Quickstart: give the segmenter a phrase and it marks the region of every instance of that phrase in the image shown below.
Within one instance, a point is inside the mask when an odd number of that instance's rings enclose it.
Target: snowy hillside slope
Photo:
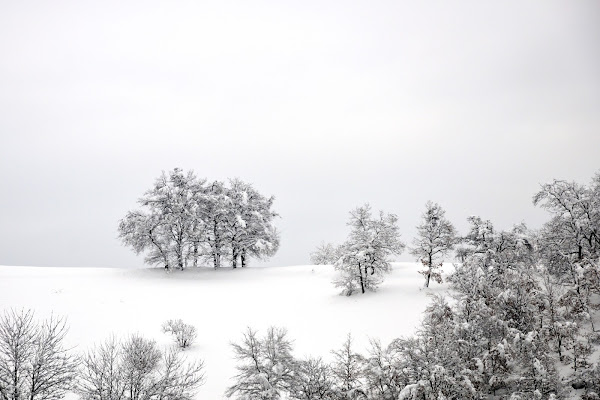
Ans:
[[[206,382],[200,389],[197,398],[220,399],[236,370],[230,343],[239,340],[245,327],[250,326],[262,333],[271,325],[285,327],[294,341],[295,355],[299,357],[310,354],[328,357],[330,350],[339,348],[349,331],[354,336],[357,350],[364,350],[370,338],[379,338],[385,345],[393,338],[412,335],[420,322],[421,313],[429,302],[427,294],[444,292],[447,286],[434,284],[428,289],[422,289],[423,277],[417,273],[420,265],[413,263],[393,263],[393,270],[377,292],[343,297],[331,283],[334,273],[332,266],[304,266],[215,270],[211,268],[194,269],[166,274],[162,269],[127,270],[121,269],[21,267],[0,266],[0,311],[10,308],[35,310],[39,319],[52,313],[67,317],[70,328],[68,344],[76,347],[75,351],[83,353],[91,346],[114,334],[121,337],[137,332],[157,341],[160,346],[172,346],[171,338],[161,332],[161,324],[168,319],[180,318],[198,328],[198,337],[194,345],[185,351],[186,356],[203,358],[206,366]]]

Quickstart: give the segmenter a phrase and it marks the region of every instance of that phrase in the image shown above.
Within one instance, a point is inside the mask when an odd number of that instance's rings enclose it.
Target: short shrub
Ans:
[[[174,320],[172,319],[165,322],[162,327],[163,332],[172,334],[176,343],[180,348],[184,349],[188,347],[193,343],[197,336],[197,332],[195,327],[191,325],[185,323],[180,319]]]

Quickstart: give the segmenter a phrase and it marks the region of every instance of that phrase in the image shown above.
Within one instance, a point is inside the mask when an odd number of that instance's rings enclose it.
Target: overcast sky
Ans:
[[[397,213],[404,241],[410,243],[427,199],[440,203],[455,226],[464,233],[468,215],[479,215],[503,229],[523,220],[535,229],[548,217],[530,201],[540,184],[558,178],[588,183],[600,166],[600,3],[596,1],[300,1],[253,1],[136,1],[0,1],[0,265],[142,267],[143,260],[117,241],[117,223],[161,172],[179,167],[211,180],[238,177],[255,185],[264,195],[275,195],[281,239],[280,251],[267,265],[308,264],[309,254],[321,241],[343,242],[349,210],[368,201],[376,209]],[[407,252],[398,259],[411,260]]]

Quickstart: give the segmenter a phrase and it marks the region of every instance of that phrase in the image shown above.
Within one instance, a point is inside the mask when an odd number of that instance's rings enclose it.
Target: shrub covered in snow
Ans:
[[[172,320],[172,319],[165,322],[162,326],[162,331],[172,335],[178,347],[184,349],[188,347],[193,343],[197,336],[197,331],[195,327],[189,324],[184,323],[181,319]]]

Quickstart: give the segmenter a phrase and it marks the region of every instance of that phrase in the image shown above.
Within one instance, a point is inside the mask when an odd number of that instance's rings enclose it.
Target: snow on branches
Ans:
[[[428,201],[426,204],[426,210],[422,215],[422,222],[417,228],[418,237],[413,240],[413,246],[410,251],[426,269],[418,272],[425,276],[425,287],[429,287],[430,280],[433,279],[438,283],[442,283],[442,279],[440,271],[443,262],[443,258],[453,247],[456,242],[456,233],[454,228],[450,221],[445,218],[445,212],[439,204]]]
[[[167,174],[163,172],[153,185],[138,201],[140,209],[128,212],[119,224],[119,236],[124,244],[132,248],[138,254],[144,253],[146,264],[164,266],[168,270],[176,268],[181,270],[189,266],[198,266],[200,262],[210,262],[216,268],[222,266],[222,258],[228,258],[233,268],[237,267],[239,259],[242,267],[246,267],[249,257],[264,259],[275,254],[279,246],[279,234],[272,223],[277,215],[272,209],[274,197],[264,197],[253,186],[238,179],[231,180],[228,186],[222,182],[217,181],[209,183],[204,179],[199,179],[191,170],[186,173],[180,169],[176,168]]]
[[[349,225],[352,229],[346,242],[341,245],[339,252],[340,258],[334,263],[334,268],[339,272],[334,282],[335,286],[343,288],[343,294],[350,295],[358,290],[364,293],[368,290],[376,290],[379,284],[383,281],[385,273],[389,273],[391,269],[389,258],[392,255],[401,253],[405,246],[399,239],[400,235],[397,224],[397,217],[393,214],[387,214],[380,210],[378,217],[372,217],[370,204],[366,204],[351,211]]]

